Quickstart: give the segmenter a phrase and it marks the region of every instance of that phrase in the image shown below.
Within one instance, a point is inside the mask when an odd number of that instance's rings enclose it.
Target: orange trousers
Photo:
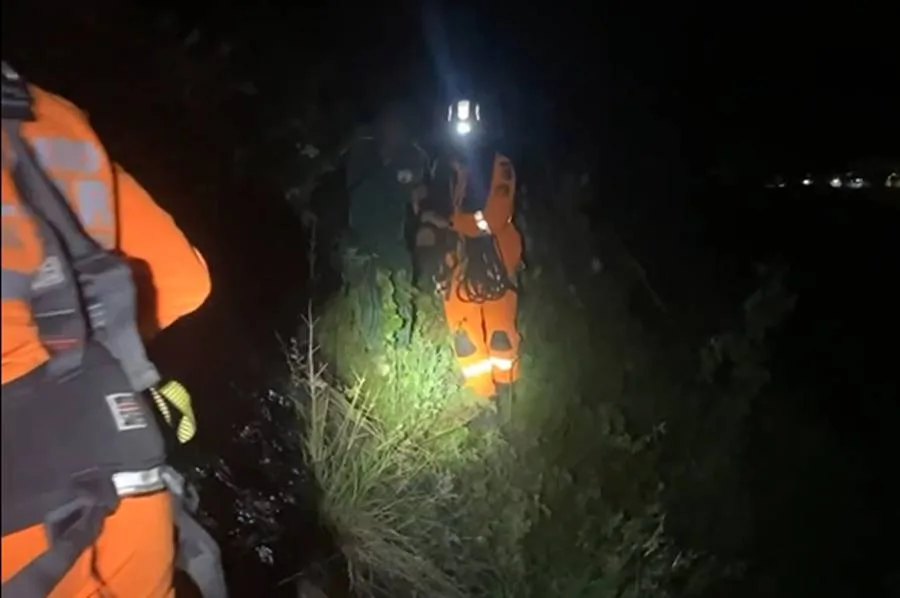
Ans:
[[[454,339],[454,349],[466,386],[482,397],[491,398],[496,394],[497,384],[509,384],[517,380],[520,337],[516,324],[518,295],[516,291],[510,289],[498,299],[479,303],[465,300],[465,294],[461,296],[459,276],[454,271],[450,285],[449,292],[445,297],[444,306],[447,322]],[[495,234],[500,256],[509,278],[513,280],[521,264],[522,250],[521,236],[513,225],[509,224]]]
[[[172,500],[167,490],[156,493],[122,500],[116,512],[105,520],[102,534],[91,550],[86,550],[48,598],[174,598],[173,586],[175,551],[175,537]],[[43,526],[33,526],[2,538],[2,578],[4,582],[48,548]]]

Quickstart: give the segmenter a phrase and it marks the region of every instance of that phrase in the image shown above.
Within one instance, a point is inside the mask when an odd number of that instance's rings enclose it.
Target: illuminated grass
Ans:
[[[416,430],[386,429],[373,416],[374,403],[365,399],[358,386],[343,393],[316,384],[317,377],[309,362],[296,353],[291,361],[296,367],[295,374],[303,384],[313,381],[308,387],[309,401],[304,404],[303,417],[307,427],[305,443],[306,455],[322,491],[321,510],[338,532],[338,543],[349,565],[348,575],[355,590],[362,596],[380,596],[395,586],[439,596],[464,596],[463,591],[433,562],[429,561],[420,544],[421,535],[440,525],[442,508],[452,497],[451,489],[442,480],[440,467],[416,437]]]
[[[616,305],[598,305],[599,313],[587,314],[566,290],[548,276],[531,282],[528,300],[522,303],[522,328],[527,348],[511,425],[505,435],[468,433],[459,417],[471,399],[460,391],[438,304],[419,297],[420,322],[408,347],[388,346],[379,357],[365,353],[354,327],[354,294],[328,305],[305,346],[321,345],[323,359],[341,382],[327,385],[314,351],[295,349],[291,356],[295,385],[306,388],[310,398],[301,405],[306,428],[306,453],[323,493],[321,510],[337,531],[354,587],[360,596],[482,597],[562,597],[665,596],[665,581],[693,559],[676,551],[664,534],[665,517],[659,498],[661,486],[655,470],[653,447],[664,426],[641,438],[629,436],[623,416],[616,408],[623,363],[615,343]],[[600,318],[607,337],[594,337],[587,317]]]
[[[369,384],[361,376],[374,373],[362,363],[355,371],[356,383],[340,390],[324,383],[321,370],[316,369],[311,337],[304,353],[295,345],[290,355],[294,385],[305,389],[309,399],[300,405],[306,429],[305,452],[324,496],[320,508],[339,533],[338,542],[349,564],[348,574],[355,589],[360,596],[379,596],[401,591],[410,596],[468,596],[457,574],[442,560],[433,558],[435,554],[453,555],[470,538],[460,537],[447,523],[465,507],[466,493],[459,488],[458,468],[481,458],[464,428],[449,424],[444,415],[455,400],[464,400],[445,364],[448,355],[444,348],[418,334],[406,352],[390,350],[386,361],[392,368]],[[412,400],[407,403],[400,398],[408,395]]]
[[[499,431],[472,434],[462,425],[479,401],[461,390],[441,307],[435,298],[418,295],[406,282],[381,279],[380,325],[373,331],[364,324],[374,301],[359,288],[337,297],[309,313],[308,337],[293,346],[289,356],[305,437],[305,453],[321,492],[320,511],[336,532],[356,595],[369,598],[661,598],[702,594],[716,581],[740,569],[673,540],[671,498],[684,490],[691,499],[699,486],[717,489],[734,474],[741,428],[751,403],[768,378],[765,332],[784,318],[794,304],[775,274],[743,307],[743,315],[713,339],[680,338],[663,349],[629,307],[635,296],[667,318],[669,311],[615,231],[604,229],[591,239],[572,202],[558,200],[546,214],[533,216],[531,264],[523,276],[519,323],[523,337],[522,378],[515,385],[511,421]],[[418,312],[412,338],[404,347],[393,341],[402,323],[389,297],[413,294]],[[722,498],[713,492],[690,505],[700,509]],[[724,387],[714,375],[724,367],[734,372]],[[594,244],[602,248],[604,265],[589,258]],[[582,273],[565,259],[585,260]],[[382,341],[380,350],[371,350],[373,336]]]

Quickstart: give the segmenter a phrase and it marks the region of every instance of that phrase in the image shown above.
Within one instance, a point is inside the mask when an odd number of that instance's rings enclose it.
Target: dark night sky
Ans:
[[[900,131],[900,48],[896,26],[887,6],[867,14],[858,4],[839,10],[786,10],[786,2],[777,11],[758,2],[741,7],[722,2],[717,10],[691,2],[674,3],[666,8],[640,3],[544,2],[519,6],[501,2],[449,3],[425,2],[424,33],[433,54],[443,31],[452,64],[484,85],[514,86],[522,96],[548,100],[560,132],[583,130],[595,145],[607,135],[621,144],[633,137],[650,144],[657,131],[669,130],[683,151],[706,161],[731,156],[785,162],[792,165],[825,163],[897,150],[896,135],[889,135],[891,119]],[[418,54],[413,41],[409,54]]]
[[[891,120],[899,131],[896,106],[900,105],[900,54],[896,22],[900,9],[887,3],[868,12],[860,3],[802,9],[796,3],[766,4],[658,3],[564,1],[527,3],[423,0],[374,3],[340,0],[320,4],[267,1],[225,3],[199,0],[192,2],[140,2],[150,12],[168,8],[180,15],[182,29],[194,24],[228,38],[239,38],[260,66],[260,78],[289,78],[310,68],[310,54],[331,59],[339,74],[333,81],[356,96],[434,96],[435,88],[462,85],[462,90],[494,92],[538,112],[554,138],[577,140],[603,156],[623,152],[651,152],[657,143],[699,165],[726,161],[798,168],[897,151],[896,134],[888,135]],[[106,0],[90,0],[78,6],[83,14],[93,5],[123,6]]]
[[[168,357],[176,372],[201,369],[219,385],[222,371],[263,368],[262,352],[232,350],[271,342],[276,315],[260,318],[260,305],[295,322],[299,298],[283,287],[306,260],[278,181],[245,181],[232,175],[233,153],[245,136],[259,147],[257,132],[279,127],[302,110],[310,71],[325,72],[319,103],[349,97],[364,104],[412,96],[438,107],[441,92],[457,83],[467,92],[500,94],[515,124],[535,128],[536,139],[589,160],[601,219],[609,216],[617,231],[640,230],[633,252],[663,296],[697,311],[707,309],[706,261],[692,268],[700,243],[689,236],[704,224],[690,203],[698,176],[722,166],[752,174],[848,167],[848,161],[869,156],[900,156],[900,1],[881,0],[873,10],[863,10],[864,2],[818,3],[803,11],[787,0],[778,4],[682,1],[669,3],[583,1],[397,0],[393,2],[253,0],[247,2],[82,0],[2,0],[2,55],[28,77],[88,109],[104,140],[170,209],[207,255],[220,287],[204,317],[222,354],[202,348],[186,357],[181,346]],[[837,228],[844,214],[809,210],[792,219],[760,215],[746,227],[743,215],[713,188],[712,201],[724,223],[715,227],[709,261],[740,294],[751,269],[740,245],[766,248],[775,227],[797,244],[796,254],[817,264],[803,280],[800,296],[817,299],[797,329],[798,385],[806,394],[805,378],[831,386],[840,430],[869,435],[872,446],[891,436],[886,427],[897,418],[872,415],[866,423],[845,425],[847,397],[861,396],[861,382],[870,375],[893,395],[892,367],[865,367],[894,358],[890,351],[879,353],[887,314],[897,305],[888,292],[890,265],[882,264],[897,237],[879,215],[866,215]],[[234,64],[208,87],[198,106],[185,107],[179,65],[204,65],[219,41],[234,46]],[[248,112],[221,113],[205,104],[219,102],[235,70],[253,81],[260,93],[235,103]],[[272,197],[253,217],[264,237],[247,240],[246,197]],[[797,539],[788,537],[814,518],[803,512],[775,535],[770,546]],[[838,331],[841,313],[860,314],[859,333]],[[871,541],[849,516],[845,523],[859,543],[844,543],[848,551]],[[164,32],[159,23],[166,9],[178,15],[177,31]],[[203,31],[200,47],[184,48],[178,44],[196,27]],[[809,537],[813,541],[834,528],[836,508]],[[857,369],[839,384],[819,372],[841,373],[851,365]],[[226,210],[226,202],[236,198],[242,210]],[[219,397],[213,386],[196,394]],[[276,146],[277,160],[293,154]],[[859,512],[873,513],[867,498]],[[96,34],[98,22],[114,24]],[[276,169],[258,168],[263,179]],[[880,445],[871,454],[892,454]],[[887,504],[890,493],[874,495]]]

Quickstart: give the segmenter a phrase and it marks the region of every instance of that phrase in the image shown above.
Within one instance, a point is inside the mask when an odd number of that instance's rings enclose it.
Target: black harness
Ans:
[[[45,365],[2,387],[2,536],[43,524],[50,547],[2,585],[2,595],[14,598],[45,598],[100,535],[104,520],[116,511],[122,498],[169,491],[173,498],[178,529],[178,566],[192,576],[205,598],[227,597],[217,544],[190,515],[196,507],[196,498],[185,489],[182,477],[167,465],[164,441],[145,393],[161,380],[147,356],[136,325],[136,293],[129,268],[123,259],[99,245],[84,229],[65,198],[42,169],[31,148],[20,133],[21,123],[34,120],[29,86],[3,62],[2,69],[2,122],[4,138],[4,165],[11,173],[24,210],[36,225],[43,245],[43,262],[33,276],[3,268],[3,298],[28,301],[42,341],[52,357]]]

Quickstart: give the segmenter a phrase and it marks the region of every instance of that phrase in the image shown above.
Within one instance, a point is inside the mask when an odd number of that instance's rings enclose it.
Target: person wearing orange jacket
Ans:
[[[206,264],[172,219],[124,169],[110,159],[84,114],[67,100],[25,82],[4,61],[2,77],[2,594],[11,598],[68,598],[104,595],[134,598],[172,597],[176,569],[187,573],[206,598],[227,596],[217,545],[190,515],[195,505],[180,476],[166,464],[164,442],[147,396],[159,387],[160,376],[145,354],[144,344],[154,333],[199,308],[210,294],[211,282]]]
[[[495,149],[486,133],[479,105],[469,100],[460,100],[449,107],[448,118],[453,142],[447,155],[435,165],[432,185],[420,216],[424,228],[447,232],[455,242],[440,245],[448,247],[441,270],[436,278],[444,298],[445,315],[453,337],[454,349],[466,386],[485,399],[496,399],[499,390],[517,381],[520,337],[517,325],[518,290],[516,280],[522,264],[522,238],[513,222],[516,176],[511,159]],[[492,401],[477,419],[491,419],[496,412],[496,401]],[[435,237],[425,234],[418,238]]]

